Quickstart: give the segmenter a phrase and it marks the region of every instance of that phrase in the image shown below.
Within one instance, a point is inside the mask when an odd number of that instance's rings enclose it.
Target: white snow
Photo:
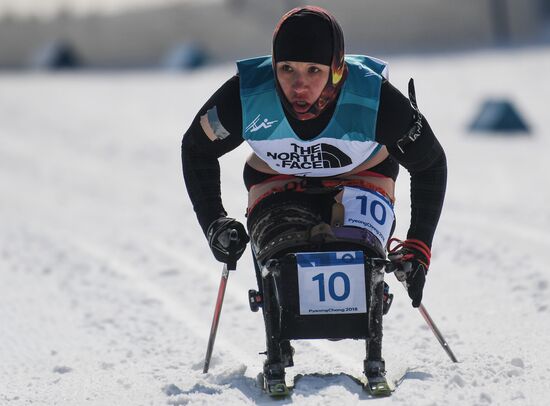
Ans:
[[[263,362],[264,336],[261,314],[248,311],[247,290],[256,286],[250,256],[246,254],[230,277],[210,372],[203,376],[202,366],[222,266],[213,260],[188,200],[181,173],[180,140],[197,110],[219,85],[235,71],[231,65],[190,74],[1,74],[0,83],[0,405],[192,405],[273,403],[254,384]],[[387,278],[397,298],[385,321],[384,354],[390,380],[401,382],[392,397],[375,401],[377,405],[547,405],[550,364],[550,308],[548,254],[550,247],[550,158],[550,118],[548,111],[550,48],[526,48],[435,56],[389,57],[392,81],[405,92],[409,76],[415,77],[419,105],[446,149],[449,165],[448,195],[435,242],[424,302],[461,363],[452,364],[395,279]],[[295,367],[287,369],[289,383],[295,374],[304,374],[290,399],[280,404],[360,404],[370,399],[347,375],[360,376],[364,354],[362,341],[296,341]],[[468,134],[465,129],[484,97],[510,96],[535,130],[530,137],[483,136]],[[244,222],[245,190],[240,177],[247,149],[244,145],[222,159],[224,202],[229,213]],[[398,186],[398,236],[404,236],[409,221],[408,174],[403,169]]]

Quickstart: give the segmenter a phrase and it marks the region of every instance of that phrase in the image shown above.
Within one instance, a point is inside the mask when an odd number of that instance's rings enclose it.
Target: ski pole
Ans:
[[[457,363],[458,361],[442,334],[429,314],[427,310],[423,304],[419,305],[418,309],[424,319],[449,357],[451,361]],[[386,273],[390,273],[393,272],[396,277],[402,284],[408,292],[406,281],[406,275],[411,269],[411,263],[404,263],[405,267],[403,269],[399,269],[395,264],[390,261],[386,262]]]
[[[217,297],[209,338],[203,369],[203,373],[207,373],[208,371],[212,354],[220,317],[227,283],[230,270],[236,270],[236,261],[231,261],[223,265],[222,274]],[[234,229],[230,231],[230,248],[238,239],[238,232]]]
[[[419,305],[418,309],[424,319],[430,328],[445,351],[452,361],[453,362],[457,363],[458,361],[445,339],[423,304]],[[401,281],[406,290],[407,288],[406,281]]]
[[[420,304],[418,309],[425,320],[441,345],[452,361],[452,362],[457,363],[458,361],[442,334],[433,321],[423,304]]]

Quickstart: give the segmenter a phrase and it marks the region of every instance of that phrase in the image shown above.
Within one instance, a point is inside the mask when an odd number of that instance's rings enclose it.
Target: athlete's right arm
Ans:
[[[184,136],[182,142],[181,152],[183,173],[187,190],[202,229],[205,234],[210,224],[215,220],[227,214],[223,206],[221,198],[219,157],[239,146],[243,142],[242,133],[242,111],[240,97],[238,76],[234,76],[221,86],[199,111]]]

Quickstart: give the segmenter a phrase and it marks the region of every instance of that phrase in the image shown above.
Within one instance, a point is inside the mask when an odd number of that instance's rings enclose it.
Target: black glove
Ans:
[[[207,237],[210,248],[215,258],[219,261],[230,265],[234,265],[244,252],[247,244],[250,240],[243,225],[233,218],[221,217],[210,224],[207,231]]]
[[[394,241],[399,241],[398,245],[389,251],[388,258],[395,267],[395,274],[400,281],[405,281],[409,296],[412,300],[412,306],[416,308],[420,306],[423,294],[423,289],[425,284],[426,276],[429,267],[431,255],[430,249],[426,244],[419,240],[409,239],[402,242],[396,239],[391,239],[389,244]]]

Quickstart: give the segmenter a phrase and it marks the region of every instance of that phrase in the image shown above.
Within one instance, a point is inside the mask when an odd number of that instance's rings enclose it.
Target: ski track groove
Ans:
[[[104,250],[98,246],[87,241],[86,243],[78,242],[75,245],[82,251],[108,264],[115,272],[125,277],[139,290],[149,297],[162,303],[162,308],[175,320],[189,327],[188,331],[192,332],[195,336],[207,343],[208,336],[203,336],[201,332],[206,331],[210,331],[210,320],[202,319],[195,316],[193,312],[185,310],[193,308],[193,303],[186,303],[175,297],[170,293],[148,278],[143,276],[141,272],[136,272],[132,265],[125,262]],[[236,365],[241,362],[237,360],[247,359],[246,354],[238,347],[230,348],[227,342],[223,340],[216,340],[216,347],[218,351],[222,348],[224,353],[232,358]]]
[[[139,291],[144,296],[144,300],[152,300],[161,304],[161,308],[170,318],[187,327],[186,331],[196,337],[199,342],[204,342],[204,353],[206,349],[210,328],[211,317],[207,319],[196,317],[194,313],[186,309],[193,309],[196,303],[188,303],[177,298],[167,290],[143,275],[140,269],[121,259],[112,253],[89,241],[76,240],[62,231],[56,230],[55,234],[48,234],[41,231],[39,235],[35,231],[31,232],[38,238],[54,242],[60,239],[70,242],[64,249],[72,253],[79,252],[81,257],[84,255],[88,264],[92,258],[98,264],[106,266],[108,270],[112,271],[131,283],[135,291]],[[238,365],[247,359],[247,353],[233,343],[217,339],[213,358],[218,358],[215,352],[224,353],[223,357],[230,358],[234,365]],[[209,301],[213,311],[214,303]],[[216,361],[212,365],[220,363]]]
[[[31,227],[19,224],[14,228],[5,227],[9,240],[3,247],[2,258],[11,272],[13,282],[25,284],[18,287],[21,292],[16,301],[28,298],[29,308],[35,310],[29,319],[10,321],[9,325],[15,327],[15,333],[27,332],[18,341],[20,352],[8,355],[7,366],[14,369],[8,380],[29,369],[28,357],[33,358],[31,369],[42,372],[42,377],[28,381],[27,389],[14,398],[26,403],[32,403],[33,394],[40,393],[39,404],[75,404],[75,397],[84,396],[93,404],[100,404],[105,392],[120,391],[119,400],[136,401],[132,394],[123,369],[138,368],[133,373],[134,384],[139,382],[149,387],[158,383],[160,389],[163,372],[139,361],[140,355],[147,354],[147,359],[158,362],[158,353],[171,350],[173,337],[166,337],[168,341],[155,345],[150,341],[151,329],[155,329],[155,334],[164,336],[163,319],[157,316],[155,307],[150,307],[139,297],[128,293],[125,284],[115,278],[103,262],[93,261],[93,257],[82,257],[77,246],[69,242],[66,238],[61,241],[50,233],[38,232]],[[65,388],[81,375],[88,378],[82,388],[65,393]],[[147,306],[147,310],[136,319],[132,319],[132,306]],[[25,349],[26,361],[14,367],[14,363],[21,354],[21,347]],[[6,385],[10,392],[15,395],[12,385]],[[45,324],[35,326],[36,318]],[[60,324],[66,323],[66,329],[58,329]],[[36,302],[35,297],[42,298],[42,303]],[[54,376],[46,374],[53,369]],[[124,298],[114,297],[122,293]],[[110,376],[110,380],[105,382],[106,376]],[[137,357],[132,355],[132,349]]]

